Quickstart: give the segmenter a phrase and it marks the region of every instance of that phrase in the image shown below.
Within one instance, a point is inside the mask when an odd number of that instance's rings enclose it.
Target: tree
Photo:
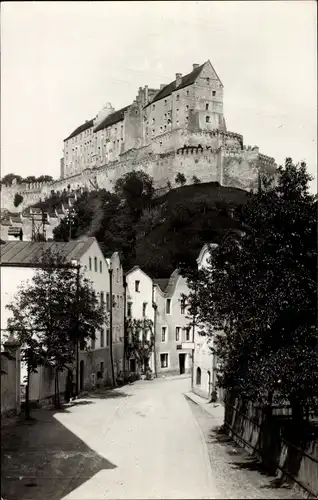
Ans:
[[[11,173],[6,175],[1,179],[1,183],[5,185],[11,185],[14,179],[16,179],[16,180],[19,185],[22,181],[22,177],[18,175]]]
[[[118,197],[126,202],[133,214],[139,217],[143,209],[151,200],[154,194],[153,179],[147,174],[140,170],[128,172],[116,181],[114,189],[115,193]]]
[[[14,199],[14,206],[17,207],[21,204],[23,200],[23,196],[21,194],[17,193],[16,192]]]
[[[180,184],[182,186],[186,184],[186,176],[185,178],[184,174],[179,172],[176,176],[175,179],[176,184]]]
[[[191,290],[189,297],[190,310],[197,312],[197,325],[208,335],[213,335],[213,325],[221,323],[224,327],[224,334],[216,336],[216,353],[220,362],[219,385],[243,398],[267,405],[273,402],[290,402],[294,420],[298,421],[303,418],[304,409],[316,411],[318,403],[318,342],[316,322],[317,230],[317,198],[308,192],[309,177],[304,163],[295,166],[290,159],[286,159],[285,168],[279,166],[276,186],[268,184],[256,194],[251,194],[239,217],[246,233],[240,238],[226,239],[213,253],[213,259],[207,269],[186,273]]]
[[[199,184],[201,182],[199,178],[195,175],[192,177],[192,182],[195,184]]]
[[[7,306],[13,315],[8,322],[8,326],[11,331],[15,332],[22,346],[21,351],[22,360],[27,363],[28,375],[28,387],[30,373],[35,372],[39,365],[54,368],[56,385],[56,405],[59,406],[58,374],[73,363],[78,344],[87,349],[89,339],[94,339],[96,330],[104,327],[106,316],[104,306],[100,306],[91,282],[87,279],[79,268],[75,268],[60,255],[47,250],[42,255],[37,268],[31,281],[22,284],[12,303]]]
[[[149,362],[151,355],[154,351],[155,341],[153,331],[153,322],[149,319],[138,319],[128,318],[126,325],[128,335],[127,356],[129,358],[135,358],[143,374],[144,372],[145,374],[149,366]]]

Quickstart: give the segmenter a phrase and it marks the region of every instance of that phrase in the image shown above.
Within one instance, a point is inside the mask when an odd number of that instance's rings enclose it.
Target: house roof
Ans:
[[[94,119],[93,119],[86,121],[86,122],[78,127],[65,139],[63,140],[65,141],[70,139],[90,128],[93,126]]]
[[[6,243],[0,247],[0,255],[1,257],[0,266],[13,266],[30,267],[39,265],[39,260],[45,250],[50,249],[57,257],[58,253],[68,261],[80,259],[96,240],[93,236],[85,240],[81,240],[68,242],[38,242],[16,241],[11,241]]]
[[[125,111],[131,106],[129,105],[107,116],[94,130],[94,132],[96,132],[106,128],[118,122],[123,120]]]
[[[186,87],[194,83],[196,79],[199,75],[203,68],[205,63],[200,66],[196,68],[190,73],[182,77],[182,81],[180,85],[176,88],[176,80],[175,80],[161,89],[150,103],[148,103],[145,107],[170,95],[175,91]]]
[[[164,278],[160,279],[157,278],[153,279],[154,284],[158,285],[162,292],[165,292],[170,280],[169,278]]]

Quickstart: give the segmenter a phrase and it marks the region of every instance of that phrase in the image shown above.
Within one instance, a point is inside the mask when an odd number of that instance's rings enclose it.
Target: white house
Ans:
[[[194,338],[194,374],[192,391],[205,398],[210,398],[212,391],[216,386],[216,358],[211,351],[211,347],[213,347],[213,338],[205,336],[199,334],[199,329],[196,327]],[[207,267],[210,256],[210,249],[216,248],[217,244],[204,244],[197,259],[197,264],[199,269]]]
[[[110,265],[106,260],[95,237],[68,242],[34,242],[14,241],[1,244],[1,332],[5,335],[9,313],[5,306],[13,300],[20,284],[32,278],[38,265],[38,258],[45,251],[49,249],[53,252],[59,253],[71,264],[84,270],[85,275],[91,280],[94,289],[98,295],[101,302],[108,302],[108,309],[110,313],[110,301],[109,297],[110,289]],[[110,341],[109,320],[96,333],[96,340],[92,341],[90,353],[80,351],[79,362],[79,386],[81,390],[94,384],[96,380],[97,372],[101,372],[104,381],[111,381],[111,372],[109,347]],[[40,370],[37,376],[33,377],[30,395],[31,400],[41,400],[50,396],[54,393],[54,383],[51,376],[47,370]],[[114,356],[115,372],[118,365],[118,356],[123,362],[123,332],[124,328],[123,297],[123,286],[112,287],[121,298],[119,304],[122,314],[117,311],[115,325],[120,325],[120,333],[113,343],[120,347],[114,349]],[[110,260],[120,272],[122,278],[122,269],[115,253]],[[21,372],[22,380],[26,373],[25,367]]]

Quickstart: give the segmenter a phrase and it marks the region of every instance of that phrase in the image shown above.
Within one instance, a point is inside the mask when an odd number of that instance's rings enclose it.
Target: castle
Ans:
[[[236,187],[248,190],[257,188],[260,172],[274,173],[276,169],[275,160],[260,153],[258,147],[244,147],[242,135],[228,131],[223,113],[223,85],[209,60],[202,65],[194,64],[191,72],[185,75],[177,73],[175,80],[167,85],[161,85],[160,89],[140,88],[133,103],[117,111],[109,103],[92,119],[86,121],[72,132],[64,141],[63,156],[60,163],[60,179],[56,181],[30,184],[18,184],[13,182],[11,186],[1,186],[1,208],[17,212],[13,205],[15,193],[23,195],[23,202],[18,206],[19,211],[49,197],[52,191],[105,188],[111,192],[117,179],[127,172],[136,169],[144,171],[153,177],[158,195],[167,189],[167,184],[176,187],[175,177],[179,173],[183,173],[188,185],[194,182],[194,176],[202,182],[218,181],[221,185]]]

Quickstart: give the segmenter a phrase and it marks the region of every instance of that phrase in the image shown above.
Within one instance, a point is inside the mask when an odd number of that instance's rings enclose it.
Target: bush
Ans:
[[[14,206],[17,207],[21,204],[23,200],[23,196],[21,194],[17,193],[16,192],[14,199]]]

